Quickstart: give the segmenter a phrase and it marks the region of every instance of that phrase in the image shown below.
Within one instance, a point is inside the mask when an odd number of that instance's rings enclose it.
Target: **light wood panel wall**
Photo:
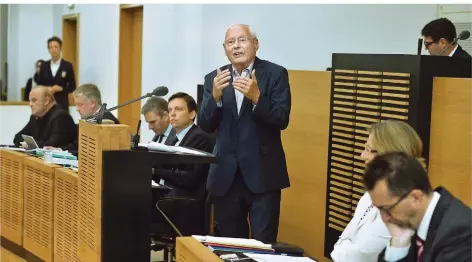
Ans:
[[[303,71],[289,70],[292,99],[292,106],[289,126],[282,134],[283,144],[286,156],[291,187],[282,191],[282,197],[278,241],[294,244],[303,248],[306,255],[323,261],[325,212],[326,190],[327,158],[329,134],[329,118],[331,83],[331,72]]]
[[[472,112],[472,79],[460,78],[434,78],[431,120],[430,150],[429,169],[429,174],[433,188],[442,185],[467,205],[471,206],[472,202],[472,178],[472,139],[471,122]]]

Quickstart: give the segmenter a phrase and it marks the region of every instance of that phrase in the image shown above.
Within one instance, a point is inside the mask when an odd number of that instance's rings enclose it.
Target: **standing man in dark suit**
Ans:
[[[283,67],[255,57],[260,43],[248,25],[233,25],[227,30],[223,46],[226,54],[231,63],[205,75],[203,100],[198,122],[202,129],[210,134],[218,129],[217,140],[219,163],[212,166],[208,178],[207,187],[214,200],[216,228],[222,236],[247,238],[249,234],[248,214],[250,219],[252,238],[268,243],[276,242],[278,230],[281,194],[281,189],[290,187],[285,156],[281,140],[281,131],[288,127],[291,107],[291,95],[287,69]]]
[[[173,216],[176,223],[185,227],[189,227],[189,230],[183,230],[187,232],[191,231],[194,234],[202,234],[204,226],[204,205],[206,197],[206,190],[205,185],[209,167],[208,163],[187,165],[167,167],[155,167],[153,179],[161,184],[171,187],[172,189],[165,197],[187,198],[196,200],[195,204],[184,208],[174,207],[164,211],[167,215],[171,212],[178,214]],[[176,133],[175,136],[165,142],[165,144],[170,145],[191,148],[210,153],[213,149],[214,145],[210,136],[199,128],[194,122],[196,115],[197,104],[191,96],[185,93],[176,93],[169,98],[168,109],[171,124]],[[158,216],[157,221],[164,219]],[[188,221],[191,216],[192,221]],[[190,226],[192,224],[199,226]]]
[[[434,20],[425,25],[421,32],[423,38],[423,42],[426,50],[432,55],[438,55],[442,52],[441,56],[445,56],[461,58],[466,58],[470,59],[471,57],[461,46],[456,43],[450,46],[445,50],[444,49],[457,38],[456,29],[454,25],[449,19],[445,18],[441,18]]]
[[[48,50],[52,59],[41,64],[39,76],[38,84],[49,87],[55,98],[59,107],[69,112],[69,105],[68,94],[74,91],[76,87],[76,84],[73,67],[71,63],[61,58],[62,40],[58,37],[54,36],[47,40],[48,46]]]
[[[160,97],[152,96],[146,102],[142,108],[141,111],[148,125],[149,130],[152,130],[155,134],[152,140],[154,142],[163,143],[170,142],[175,136],[175,131],[170,123],[168,108],[168,103],[165,99]]]
[[[374,205],[379,209],[382,219],[387,226],[392,236],[390,243],[387,247],[379,256],[379,261],[424,262],[465,262],[471,261],[472,215],[471,209],[442,187],[432,190],[426,171],[416,159],[404,153],[388,153],[377,157],[367,165],[364,177],[364,181]]]

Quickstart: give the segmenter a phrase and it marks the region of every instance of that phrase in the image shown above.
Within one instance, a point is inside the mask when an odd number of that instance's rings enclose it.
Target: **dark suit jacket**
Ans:
[[[216,75],[216,70],[205,76],[202,106],[199,113],[198,122],[201,128],[209,134],[218,129],[217,140],[218,164],[211,166],[207,184],[208,189],[213,196],[224,196],[230,188],[237,169],[239,167],[246,184],[253,193],[263,193],[274,190],[279,190],[290,186],[287,170],[285,155],[281,140],[281,131],[288,127],[291,108],[291,95],[287,69],[283,67],[256,57],[253,65],[261,94],[257,105],[253,112],[253,103],[247,97],[242,101],[239,117],[231,78],[230,85],[223,90],[222,107],[218,107],[212,95],[213,80]],[[228,69],[232,71],[232,65],[225,65],[221,70]]]
[[[168,193],[167,197],[186,197],[195,199],[199,201],[204,201],[206,196],[205,184],[208,173],[209,164],[203,164],[201,165],[184,165],[177,167],[173,166],[169,167],[164,166],[160,167],[155,167],[154,176],[154,180],[158,183],[160,178],[165,179],[165,184],[173,189]],[[193,125],[178,146],[196,149],[201,151],[212,152],[214,144],[211,141],[209,135],[200,129],[197,125]],[[173,141],[166,140],[166,145]]]
[[[25,87],[25,89],[23,97],[24,102],[25,101],[29,101],[29,95],[31,91],[32,88],[33,78],[29,78]],[[37,72],[34,76],[35,81],[38,81],[39,74],[38,76]]]
[[[79,134],[79,125],[76,125],[77,134],[73,142],[69,143],[68,144],[61,147],[61,149],[66,150],[67,150],[71,153],[76,156],[78,156],[78,152]],[[111,113],[109,112],[105,112],[103,116],[103,119],[106,119],[111,120],[115,122],[115,124],[120,124],[119,120]]]
[[[466,52],[459,44],[457,48],[457,49],[453,55],[452,57],[462,58],[466,58],[471,59],[471,55]]]
[[[445,188],[440,187],[434,190],[441,194],[439,201],[434,211],[429,227],[423,251],[423,262],[467,262],[472,261],[471,255],[472,221],[472,213],[470,208],[449,193]],[[413,238],[408,255],[399,262],[417,262],[416,247],[415,239]],[[379,256],[379,261],[384,261],[385,249]]]
[[[176,134],[175,133],[175,129],[172,128],[165,142],[165,144],[170,144],[168,143],[174,139]],[[158,142],[158,140],[160,136],[156,134],[153,138],[152,141],[154,142]]]
[[[76,83],[72,64],[66,60],[62,59],[58,70],[55,76],[52,75],[51,66],[51,60],[45,62],[41,64],[38,82],[38,85],[50,86],[57,85],[62,86],[63,90],[54,94],[57,104],[63,109],[69,112],[69,105],[68,94],[73,92],[76,87]]]
[[[56,105],[55,104],[41,119],[32,115],[29,121],[23,129],[16,134],[13,142],[18,147],[23,140],[21,134],[33,136],[39,147],[47,146],[60,147],[64,146],[73,141],[77,135],[77,128],[72,118],[69,113],[63,110]]]

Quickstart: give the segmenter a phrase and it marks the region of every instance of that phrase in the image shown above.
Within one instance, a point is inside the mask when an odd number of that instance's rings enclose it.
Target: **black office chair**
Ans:
[[[156,251],[164,250],[164,259],[162,262],[175,262],[175,256],[176,238],[181,236],[202,235],[207,235],[205,224],[207,219],[205,214],[206,208],[204,207],[206,202],[197,201],[197,200],[189,198],[181,198],[173,197],[159,200],[156,204],[157,211],[164,217],[165,222],[161,223],[153,223],[151,229],[152,236],[151,239],[151,250]]]

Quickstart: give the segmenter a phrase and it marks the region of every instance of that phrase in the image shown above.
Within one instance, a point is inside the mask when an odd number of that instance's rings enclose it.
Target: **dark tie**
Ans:
[[[158,143],[161,143],[163,139],[164,135],[160,135],[159,138]]]
[[[179,141],[178,137],[176,135],[175,138],[170,145],[173,146]]]
[[[423,251],[425,242],[417,235],[416,234],[416,239],[417,255],[417,260],[418,262],[422,262],[423,260]]]

